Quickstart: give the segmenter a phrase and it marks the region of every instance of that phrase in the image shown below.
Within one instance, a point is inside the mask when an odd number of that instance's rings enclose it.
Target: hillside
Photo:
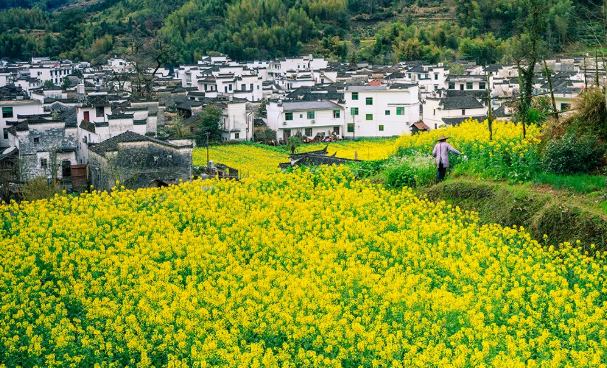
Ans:
[[[125,54],[132,39],[157,40],[174,49],[174,63],[189,63],[210,52],[225,53],[238,60],[291,56],[311,52],[339,62],[355,58],[380,63],[389,63],[404,60],[451,61],[457,58],[474,60],[483,64],[511,59],[527,13],[524,1],[491,0],[480,2],[465,0],[432,1],[428,0],[136,0],[9,0],[4,6],[12,8],[0,12],[0,57],[27,59],[33,55],[56,56],[79,60],[101,62],[109,56]],[[603,29],[592,6],[581,1],[559,0],[543,0],[545,4],[545,38],[549,52],[561,52],[580,42],[587,43],[603,38]]]

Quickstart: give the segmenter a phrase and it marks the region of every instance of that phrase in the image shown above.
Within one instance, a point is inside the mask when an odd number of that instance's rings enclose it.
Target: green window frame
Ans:
[[[285,120],[290,121],[294,120],[293,119],[293,114],[292,112],[289,112],[285,113]]]
[[[14,115],[13,108],[13,107],[2,107],[2,118],[13,118],[13,113]]]
[[[373,114],[366,114],[366,120],[368,121],[372,121],[373,119]]]
[[[379,129],[380,132],[383,132],[384,130],[384,125],[379,125],[378,129]]]
[[[479,85],[479,89],[482,90],[486,89],[486,83],[484,82],[480,82]]]
[[[373,98],[371,97],[367,97],[366,100],[366,105],[373,105]]]
[[[455,83],[453,82],[449,82],[448,87],[448,89],[453,90],[455,89]]]
[[[340,110],[333,110],[333,118],[335,119],[340,118]]]
[[[354,123],[348,123],[347,126],[347,132],[349,133],[353,133],[354,131]]]
[[[466,89],[473,89],[473,83],[471,82],[466,82]]]
[[[399,115],[405,115],[405,108],[403,107],[397,107],[396,110],[396,114]]]
[[[310,136],[312,136],[312,128],[305,128],[305,135],[309,137]]]
[[[356,107],[352,107],[351,110],[351,115],[354,116],[359,115],[359,109]]]
[[[315,112],[313,111],[308,111],[307,114],[307,119],[314,119],[315,117]]]
[[[390,110],[385,110],[385,115],[388,116],[392,113],[391,112]]]
[[[358,92],[352,92],[352,96],[351,94],[352,100],[357,100],[359,99],[359,95]]]

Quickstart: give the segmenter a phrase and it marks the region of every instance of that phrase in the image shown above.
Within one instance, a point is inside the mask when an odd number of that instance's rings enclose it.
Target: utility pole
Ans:
[[[555,112],[555,117],[557,121],[559,120],[558,111],[556,107],[556,104],[552,85],[551,80],[551,76],[548,69],[547,64],[545,57],[543,59],[544,67],[550,92],[551,99],[553,110],[554,114]]]
[[[523,138],[526,138],[526,128],[525,123],[527,112],[526,98],[524,90],[522,75],[521,71],[520,62],[517,61],[518,76],[519,84],[519,92],[521,96],[520,98],[519,109],[520,114],[523,133]]]
[[[487,71],[487,86],[486,86],[488,97],[488,120],[489,138],[490,142],[492,139],[492,119],[493,121],[492,112],[492,99],[490,81],[490,73],[491,72]]]
[[[206,134],[206,140],[207,156],[207,167],[209,167],[209,138],[210,132],[208,131],[204,134]]]

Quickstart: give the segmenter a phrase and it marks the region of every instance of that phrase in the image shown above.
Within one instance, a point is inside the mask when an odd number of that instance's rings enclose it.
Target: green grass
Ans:
[[[549,173],[536,173],[532,179],[532,182],[536,184],[544,184],[549,185],[556,189],[566,189],[581,194],[586,194],[598,191],[607,191],[607,177],[603,176],[582,174],[574,175],[560,175]]]

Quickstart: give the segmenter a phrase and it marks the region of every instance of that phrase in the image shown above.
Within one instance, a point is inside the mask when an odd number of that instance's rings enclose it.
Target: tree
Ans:
[[[202,110],[201,119],[196,134],[196,141],[199,146],[206,144],[207,136],[207,132],[209,141],[219,141],[221,138],[221,121],[223,113],[222,109],[214,105],[207,105],[203,111]]]
[[[517,59],[517,65],[519,73],[519,81],[520,95],[519,104],[522,118],[523,136],[526,136],[526,122],[527,110],[530,108],[533,96],[533,79],[535,75],[535,66],[539,58],[544,46],[545,31],[547,20],[548,0],[525,0],[524,3],[527,16],[524,20],[523,25],[525,33],[520,36],[521,41]]]
[[[169,45],[163,42],[161,38],[155,37],[151,40],[139,35],[132,38],[129,42],[129,49],[127,52],[127,58],[133,62],[134,73],[132,93],[137,97],[149,99],[152,95],[153,91],[153,83],[156,78],[156,74],[159,68],[171,61],[173,53],[173,48]]]
[[[65,90],[69,89],[72,85],[71,80],[67,77],[63,79],[62,88],[64,90]]]
[[[43,83],[43,88],[46,89],[52,89],[56,88],[55,84],[50,80],[48,80]]]

